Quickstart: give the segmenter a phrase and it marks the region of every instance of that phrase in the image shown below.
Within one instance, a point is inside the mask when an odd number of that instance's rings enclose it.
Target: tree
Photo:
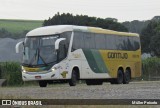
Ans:
[[[120,23],[117,22],[117,19],[113,18],[109,18],[103,19],[102,18],[90,17],[86,15],[79,15],[73,16],[73,15],[69,13],[65,14],[66,13],[60,14],[59,13],[55,14],[52,18],[48,18],[50,19],[44,21],[43,24],[43,26],[56,25],[72,25],[87,26],[100,27],[106,29],[114,30],[119,31],[123,31],[127,32],[128,30],[127,28]]]
[[[122,23],[129,31],[135,33],[139,33],[140,34],[143,28],[146,28],[147,24],[148,26],[149,20],[145,21],[142,21],[134,20],[130,22],[128,21]]]
[[[157,25],[154,30],[155,34],[151,39],[151,41],[150,46],[152,50],[156,56],[160,57],[160,21],[156,23],[158,24]]]
[[[143,29],[141,33],[141,40],[142,52],[145,53],[150,53],[156,56],[160,57],[160,47],[159,49],[160,43],[160,21],[156,21],[152,20],[153,21],[150,21],[146,28]]]
[[[160,21],[160,16],[155,16],[151,19],[155,21]]]

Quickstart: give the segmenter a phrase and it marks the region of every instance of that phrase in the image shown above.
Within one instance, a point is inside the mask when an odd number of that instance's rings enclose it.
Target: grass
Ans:
[[[41,27],[43,22],[42,20],[19,20],[5,19],[0,19],[0,29],[2,29],[3,28],[12,33],[20,33],[24,31],[28,31],[38,27]]]
[[[21,73],[21,68],[20,63],[16,62],[0,62],[0,78],[7,79],[7,86],[18,86],[23,85],[23,83]]]
[[[142,78],[145,80],[160,80],[160,58],[154,57],[152,58],[148,58],[142,61],[142,69],[143,73],[142,74]]]
[[[8,95],[0,94],[0,99],[32,99],[28,96],[24,96],[26,97],[23,96],[19,96],[11,95],[10,94]]]

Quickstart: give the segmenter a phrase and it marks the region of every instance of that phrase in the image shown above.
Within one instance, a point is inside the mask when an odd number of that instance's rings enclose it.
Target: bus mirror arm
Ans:
[[[59,48],[59,43],[64,40],[66,40],[66,38],[60,38],[56,40],[55,43],[55,50],[58,50]]]
[[[22,41],[20,42],[18,42],[15,47],[16,53],[20,53],[20,45],[22,45],[23,44],[24,46],[24,42]]]

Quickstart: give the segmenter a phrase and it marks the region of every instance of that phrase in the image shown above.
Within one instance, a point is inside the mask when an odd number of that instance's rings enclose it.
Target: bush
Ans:
[[[2,62],[4,63],[0,63],[0,70],[1,74],[0,72],[0,77],[4,79],[7,79],[7,86],[16,86],[24,84],[23,83],[21,73],[21,68],[20,63],[14,62]]]
[[[159,80],[160,78],[160,58],[153,57],[155,58],[148,58],[142,61],[142,78],[145,80]]]

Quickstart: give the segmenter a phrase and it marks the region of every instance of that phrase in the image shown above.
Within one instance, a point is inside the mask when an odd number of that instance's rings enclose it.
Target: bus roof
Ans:
[[[138,34],[134,33],[121,32],[105,29],[104,29],[96,27],[81,26],[69,25],[55,25],[53,26],[48,26],[37,28],[29,32],[28,32],[26,36],[38,36],[49,35],[58,34],[69,31],[75,31],[90,32],[95,33],[110,34],[115,35],[130,36],[139,36]]]

